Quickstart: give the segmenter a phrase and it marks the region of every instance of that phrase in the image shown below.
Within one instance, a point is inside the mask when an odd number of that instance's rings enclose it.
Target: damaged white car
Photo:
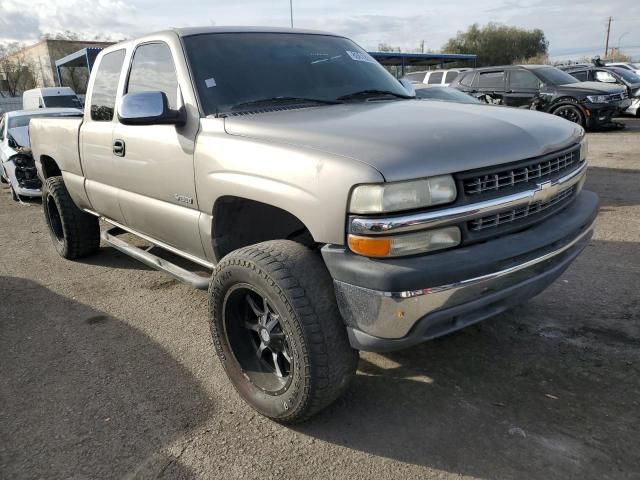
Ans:
[[[14,200],[20,201],[22,196],[32,198],[41,196],[41,182],[37,175],[34,161],[31,155],[28,128],[30,119],[36,117],[46,117],[77,116],[82,114],[81,110],[70,108],[56,108],[40,110],[24,110],[5,113],[0,120],[0,178],[3,183],[8,183]]]

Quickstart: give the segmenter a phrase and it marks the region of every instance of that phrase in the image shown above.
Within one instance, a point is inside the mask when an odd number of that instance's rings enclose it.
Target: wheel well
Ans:
[[[312,235],[303,223],[294,215],[280,208],[260,202],[239,197],[225,196],[217,200],[213,210],[212,235],[213,249],[218,260],[232,251],[242,247],[265,241],[279,239],[289,239],[310,246],[315,245]]]
[[[44,179],[54,176],[61,176],[61,171],[54,159],[48,156],[42,155],[41,160],[42,172]]]
[[[572,97],[563,97],[556,99],[552,104],[550,110],[551,111],[555,110],[557,108],[562,105],[571,104],[577,106],[582,110],[578,101]]]

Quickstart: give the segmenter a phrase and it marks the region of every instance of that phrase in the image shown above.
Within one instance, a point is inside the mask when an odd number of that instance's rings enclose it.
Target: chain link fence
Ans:
[[[17,97],[0,97],[0,115],[8,112],[22,109],[22,97],[21,96]]]

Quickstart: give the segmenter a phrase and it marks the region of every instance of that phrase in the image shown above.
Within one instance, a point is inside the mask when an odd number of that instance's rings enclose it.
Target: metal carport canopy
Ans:
[[[89,47],[77,51],[58,60],[55,63],[59,86],[62,86],[62,81],[61,68],[87,67],[90,73],[91,72],[97,56],[102,49],[103,48]]]
[[[403,76],[405,67],[410,66],[416,66],[427,67],[437,65],[444,65],[448,63],[461,62],[461,61],[472,62],[475,68],[477,60],[477,55],[473,54],[456,54],[434,53],[413,53],[391,52],[369,52],[369,54],[384,66],[401,66]]]

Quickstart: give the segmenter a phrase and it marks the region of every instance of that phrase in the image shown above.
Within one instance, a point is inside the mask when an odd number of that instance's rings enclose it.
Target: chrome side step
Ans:
[[[118,227],[101,232],[101,238],[112,247],[152,268],[159,270],[168,274],[173,277],[198,289],[205,290],[209,287],[209,278],[196,274],[140,248],[132,245],[115,236],[127,232]]]

